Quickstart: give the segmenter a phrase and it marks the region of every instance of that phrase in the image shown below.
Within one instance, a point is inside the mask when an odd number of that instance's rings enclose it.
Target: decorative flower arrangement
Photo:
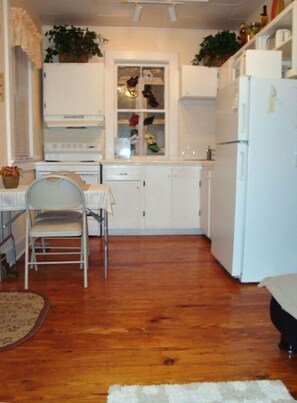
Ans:
[[[148,145],[148,147],[152,152],[156,153],[160,151],[160,149],[156,142],[156,136],[154,134],[147,132],[144,136],[145,139]]]
[[[5,176],[10,176],[19,177],[22,169],[17,166],[5,166],[1,168],[0,175]]]
[[[137,114],[132,114],[130,118],[129,119],[129,126],[131,127],[130,134],[130,140],[131,154],[134,155],[135,155],[136,151],[136,145],[139,141],[139,135],[138,130],[136,127],[139,123],[139,115]]]
[[[2,181],[5,188],[17,188],[19,184],[20,177],[20,173],[22,169],[16,166],[5,166],[0,169],[0,174],[2,177]]]
[[[136,151],[136,145],[139,141],[140,140],[138,131],[139,130],[135,127],[139,125],[139,115],[134,113],[130,116],[129,121],[129,126],[131,127],[130,132],[130,137],[131,151],[132,155],[134,155]],[[161,150],[160,149],[156,142],[156,136],[148,131],[144,133],[144,138],[147,144],[149,150],[150,150],[155,153],[159,152]],[[146,127],[152,124],[154,120],[155,116],[153,116],[155,115],[144,118],[143,122],[143,126]]]

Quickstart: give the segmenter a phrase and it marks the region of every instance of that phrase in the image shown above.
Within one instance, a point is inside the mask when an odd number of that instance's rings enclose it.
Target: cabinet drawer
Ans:
[[[104,181],[136,181],[141,180],[143,175],[142,170],[142,168],[138,167],[116,166],[118,167],[105,167],[103,168],[104,176]]]

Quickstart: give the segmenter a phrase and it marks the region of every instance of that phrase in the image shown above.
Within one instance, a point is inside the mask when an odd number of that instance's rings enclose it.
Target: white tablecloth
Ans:
[[[84,191],[86,201],[86,205],[88,209],[93,210],[98,210],[102,209],[106,211],[110,214],[113,214],[112,206],[115,202],[110,188],[108,185],[102,184],[91,184]],[[13,189],[0,188],[0,211],[19,211],[25,209],[25,195],[28,185],[21,185],[17,188]]]

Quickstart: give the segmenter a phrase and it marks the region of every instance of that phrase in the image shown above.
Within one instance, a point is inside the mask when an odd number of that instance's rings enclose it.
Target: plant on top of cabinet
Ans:
[[[234,54],[240,49],[241,45],[234,32],[230,32],[228,29],[223,31],[219,32],[214,35],[210,35],[204,38],[200,45],[200,50],[192,61],[192,65],[199,65],[201,61],[204,66],[214,67],[218,67],[222,65],[228,58]]]
[[[46,55],[44,63],[53,63],[53,57],[59,55],[59,62],[87,62],[92,57],[96,55],[102,57],[103,55],[99,47],[109,41],[99,34],[86,28],[75,27],[72,25],[54,25],[52,29],[46,32],[45,35],[48,39],[51,45],[46,49]]]

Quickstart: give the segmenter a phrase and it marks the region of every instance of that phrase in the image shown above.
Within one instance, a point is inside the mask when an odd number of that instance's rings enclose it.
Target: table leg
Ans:
[[[106,280],[108,276],[108,214],[106,210],[104,210],[104,274]]]
[[[108,277],[108,214],[106,210],[104,210],[103,216],[102,218],[102,213],[98,214],[91,210],[87,208],[86,211],[100,223],[101,227],[103,222],[103,231],[104,232],[99,235],[103,236],[104,242],[104,276],[106,280]]]

